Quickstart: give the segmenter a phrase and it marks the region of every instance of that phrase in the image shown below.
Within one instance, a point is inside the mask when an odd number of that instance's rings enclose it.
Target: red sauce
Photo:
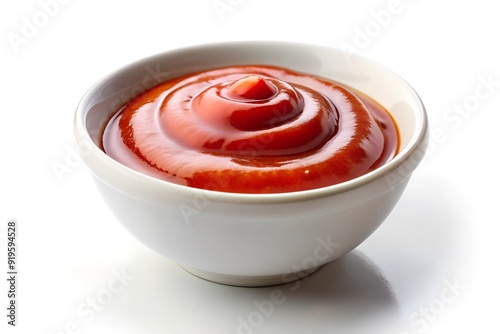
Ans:
[[[379,104],[367,96],[349,87],[333,81],[276,67],[264,66],[237,66],[211,70],[182,77],[160,84],[130,101],[113,116],[103,133],[103,149],[110,157],[142,173],[168,181],[192,187],[226,192],[247,193],[279,193],[313,189],[336,184],[358,177],[377,168],[393,158],[399,147],[398,129],[389,113]]]

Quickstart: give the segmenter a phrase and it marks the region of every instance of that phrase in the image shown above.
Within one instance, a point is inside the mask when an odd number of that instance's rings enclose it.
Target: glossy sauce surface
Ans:
[[[160,179],[197,188],[236,193],[279,193],[313,189],[336,184],[361,176],[386,163],[397,153],[399,142],[397,127],[388,112],[376,102],[362,93],[336,82],[282,68],[266,66],[238,66],[211,70],[182,77],[160,84],[130,101],[111,118],[103,134],[103,150],[112,158],[133,169]]]

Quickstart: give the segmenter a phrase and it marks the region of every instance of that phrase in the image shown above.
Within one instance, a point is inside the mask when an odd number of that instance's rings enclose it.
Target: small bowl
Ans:
[[[262,286],[289,282],[303,277],[354,249],[373,233],[387,217],[401,196],[414,170],[423,158],[427,145],[427,119],[424,106],[415,91],[399,76],[382,66],[359,56],[326,47],[294,43],[268,42],[230,42],[189,47],[165,52],[133,63],[114,72],[98,82],[86,93],[77,108],[74,123],[76,141],[87,148],[82,157],[92,172],[96,185],[110,209],[127,230],[146,246],[177,263],[192,274],[214,282],[242,286]],[[220,192],[197,189],[160,180],[143,174],[121,164],[106,155],[101,148],[101,136],[107,121],[119,108],[133,97],[166,80],[193,72],[226,66],[247,64],[273,65],[332,79],[354,87],[372,97],[390,111],[399,127],[401,143],[399,153],[389,162],[368,174],[343,183],[313,190],[273,194],[245,194]]]

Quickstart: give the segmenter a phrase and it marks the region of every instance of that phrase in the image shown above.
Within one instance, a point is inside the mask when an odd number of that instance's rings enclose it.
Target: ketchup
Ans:
[[[197,188],[234,193],[279,193],[315,189],[348,181],[378,168],[394,157],[400,147],[397,127],[389,113],[380,105],[365,94],[334,81],[277,67],[265,66],[233,66],[192,74],[163,83],[132,99],[113,116],[104,131],[102,141],[103,149],[110,157],[135,170],[166,181]]]

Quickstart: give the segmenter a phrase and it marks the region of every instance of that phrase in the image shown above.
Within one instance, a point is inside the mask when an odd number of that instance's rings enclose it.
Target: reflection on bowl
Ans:
[[[142,243],[196,275],[209,280],[227,284],[251,286],[277,284],[295,280],[311,273],[321,266],[351,251],[367,238],[384,220],[398,201],[412,173],[423,157],[426,148],[427,124],[425,109],[418,96],[406,82],[386,68],[363,58],[352,55],[348,57],[338,50],[319,46],[279,42],[232,42],[191,47],[167,52],[138,61],[111,74],[94,85],[84,96],[77,109],[74,126],[77,141],[89,143],[92,149],[83,156],[105,201],[122,225]],[[219,67],[245,64],[262,64],[287,68],[340,81],[369,95],[390,111],[400,129],[400,152],[388,163],[365,175],[340,184],[312,190],[271,194],[242,194],[203,190],[166,182],[135,171],[110,158],[101,150],[101,137],[104,126],[117,109],[133,97],[161,82],[188,73]]]

